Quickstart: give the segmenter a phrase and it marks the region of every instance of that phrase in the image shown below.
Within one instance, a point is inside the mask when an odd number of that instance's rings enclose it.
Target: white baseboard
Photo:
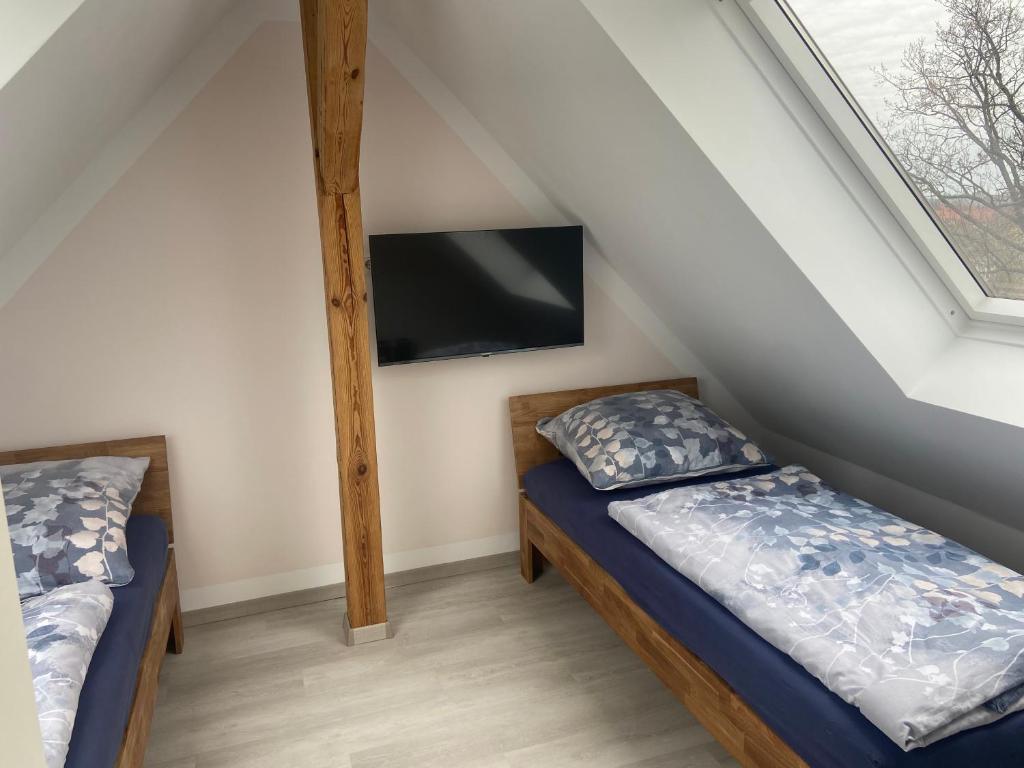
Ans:
[[[338,562],[309,568],[206,586],[184,589],[181,593],[182,611],[193,611],[303,590],[339,584],[344,581],[343,563]],[[384,554],[384,573],[392,573],[515,551],[519,548],[518,532],[491,537],[401,552]]]
[[[515,551],[519,549],[519,535],[517,531],[496,536],[395,553],[384,553],[384,573],[406,571],[429,566],[455,562],[491,555]]]

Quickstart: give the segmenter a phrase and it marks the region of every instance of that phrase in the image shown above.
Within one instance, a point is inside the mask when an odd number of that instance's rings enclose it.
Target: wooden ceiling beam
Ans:
[[[333,391],[346,584],[346,640],[351,644],[390,636],[385,596],[366,283],[358,170],[362,113],[367,14],[366,0],[300,0],[300,6],[322,251]]]
[[[300,0],[308,88],[319,184],[322,191],[337,194],[352,192],[358,187],[358,173],[364,90],[364,71],[367,40],[367,0]]]

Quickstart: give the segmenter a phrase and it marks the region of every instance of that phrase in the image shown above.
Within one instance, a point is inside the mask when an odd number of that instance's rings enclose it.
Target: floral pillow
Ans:
[[[621,394],[597,399],[571,408],[556,417],[540,419],[536,430],[556,446],[561,453],[571,460],[596,490],[608,490],[666,482],[697,476],[770,465],[769,457],[740,431],[723,420],[698,400],[671,389]]]
[[[149,462],[147,458],[97,457],[80,460],[42,462],[0,467],[0,471],[19,592],[22,599],[45,593],[59,586],[95,579],[117,587],[133,580],[134,572],[128,558],[125,529],[133,501],[138,493]]]

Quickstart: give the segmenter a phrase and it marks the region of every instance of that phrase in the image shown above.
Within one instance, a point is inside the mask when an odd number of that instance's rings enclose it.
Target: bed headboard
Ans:
[[[698,397],[698,383],[695,377],[663,380],[513,396],[509,398],[513,446],[518,489],[522,491],[523,475],[534,466],[557,459],[560,454],[554,446],[536,432],[536,423],[540,418],[554,416],[575,405],[581,404],[596,398],[625,393],[663,389],[675,389],[694,398]]]
[[[144,477],[141,489],[132,506],[132,515],[158,515],[166,524],[170,543],[174,541],[168,466],[165,435],[51,447],[0,452],[0,466],[41,461],[80,459],[98,456],[112,456],[138,458],[149,457],[151,462]]]

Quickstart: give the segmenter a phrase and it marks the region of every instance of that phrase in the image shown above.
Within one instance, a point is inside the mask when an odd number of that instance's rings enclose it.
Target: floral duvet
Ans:
[[[37,708],[47,768],[60,768],[64,765],[77,712],[80,692],[94,651],[111,613],[113,605],[113,596],[109,587],[98,581],[87,581],[56,588],[43,595],[24,601],[21,606]]]
[[[679,572],[697,584],[767,641],[793,658],[837,695],[859,708],[866,717],[904,750],[923,746],[960,731],[989,723],[1024,708],[1024,577],[948,539],[827,486],[803,467],[793,465],[767,474],[668,490],[638,500],[612,502],[608,514]]]

